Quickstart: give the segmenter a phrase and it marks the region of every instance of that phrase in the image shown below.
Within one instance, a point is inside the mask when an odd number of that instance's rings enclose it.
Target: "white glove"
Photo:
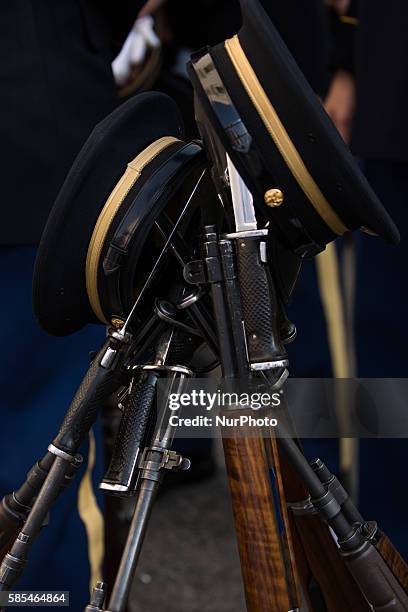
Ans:
[[[160,46],[160,40],[153,29],[154,21],[150,14],[137,19],[134,24],[120,52],[112,63],[112,68],[116,84],[121,87],[126,83],[130,76],[133,68],[144,61],[148,48],[156,48]]]

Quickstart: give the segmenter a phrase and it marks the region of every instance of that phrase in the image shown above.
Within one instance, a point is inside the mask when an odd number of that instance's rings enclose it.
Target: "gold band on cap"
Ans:
[[[226,50],[238,76],[270,135],[281,154],[296,181],[316,211],[335,234],[341,235],[346,232],[347,228],[330,205],[307,169],[301,157],[259,81],[253,69],[240,44],[238,36],[234,37],[225,41]]]
[[[86,261],[86,287],[89,301],[93,311],[99,320],[107,325],[109,323],[103,313],[99,297],[98,288],[98,272],[99,262],[103,245],[110,226],[115,216],[126,196],[140,176],[143,169],[158,155],[167,147],[180,141],[176,138],[168,136],[159,139],[152,143],[130,162],[127,166],[126,170],[112,191],[101,212],[95,225],[88,249]]]

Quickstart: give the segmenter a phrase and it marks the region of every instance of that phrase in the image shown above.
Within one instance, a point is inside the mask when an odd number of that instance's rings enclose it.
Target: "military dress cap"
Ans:
[[[290,249],[300,256],[311,256],[323,250],[326,244],[349,230],[361,229],[381,236],[394,245],[399,239],[398,230],[369,185],[318,99],[307,82],[258,0],[240,0],[243,20],[243,24],[238,34],[218,45],[195,53],[188,68],[195,91],[200,130],[209,150],[218,142],[225,149],[253,195],[259,211]]]
[[[167,205],[176,210],[179,202],[174,202],[182,191],[181,202],[207,162],[200,144],[183,142],[183,124],[176,105],[169,97],[158,93],[143,93],[127,101],[96,126],[75,161],[58,196],[49,218],[40,244],[34,273],[33,290],[34,312],[42,327],[53,335],[67,335],[92,322],[109,323],[113,317],[125,318],[133,305],[138,288],[142,283],[157,250],[163,246],[167,230],[165,226],[161,227],[162,234],[151,236],[150,232],[156,219]]]

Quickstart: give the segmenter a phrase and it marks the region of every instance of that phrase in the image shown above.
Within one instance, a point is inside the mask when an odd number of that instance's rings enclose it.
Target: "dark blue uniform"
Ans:
[[[19,486],[32,464],[44,454],[57,429],[89,363],[88,352],[99,348],[104,336],[103,327],[91,327],[69,338],[53,338],[42,332],[32,314],[31,299],[31,282],[35,251],[51,206],[76,154],[96,123],[112,110],[118,101],[110,67],[115,45],[121,45],[144,1],[122,0],[112,3],[107,0],[5,0],[0,7],[0,77],[2,84],[0,103],[1,176],[0,273],[2,296],[1,304],[0,433],[0,497]],[[83,472],[56,503],[49,524],[35,544],[24,574],[18,585],[19,589],[62,589],[71,591],[71,610],[80,611],[88,601],[90,571],[86,531],[78,512],[78,494]],[[96,465],[101,469],[101,459],[99,450]],[[103,527],[99,536],[103,542]],[[94,503],[89,498],[84,504]]]
[[[406,34],[408,26],[408,7],[404,0],[392,0],[385,4],[380,0],[359,0],[351,2],[350,15],[356,19],[344,20],[334,57],[333,68],[349,69],[354,73],[356,85],[356,105],[351,146],[355,154],[361,159],[367,178],[396,223],[401,233],[401,243],[397,248],[392,248],[375,239],[365,236],[359,237],[355,317],[355,334],[357,353],[358,375],[362,377],[406,377],[408,369],[406,350],[408,339],[408,328],[405,321],[408,303],[408,292],[405,281],[408,252],[408,153],[406,144],[408,139],[408,40]],[[364,516],[376,519],[404,555],[408,557],[408,534],[406,528],[406,510],[408,498],[405,486],[408,440],[388,440],[376,441],[362,440],[361,445],[361,510]]]
[[[7,288],[0,305],[2,350],[0,360],[0,413],[1,417],[0,440],[0,497],[12,491],[23,482],[30,467],[43,455],[56,433],[75,391],[89,364],[89,351],[99,347],[103,340],[103,328],[92,326],[76,335],[63,338],[52,338],[40,329],[31,312],[31,278],[36,249],[32,247],[4,247],[0,248],[0,276],[3,288]],[[83,468],[71,485],[60,497],[52,510],[49,525],[44,528],[33,548],[23,575],[16,587],[20,590],[69,590],[71,599],[71,610],[80,611],[87,601],[90,572],[86,531],[78,512],[78,490],[86,468],[88,452],[86,444],[82,450],[85,459]],[[102,457],[99,443],[97,466],[94,476],[95,481],[101,476]]]

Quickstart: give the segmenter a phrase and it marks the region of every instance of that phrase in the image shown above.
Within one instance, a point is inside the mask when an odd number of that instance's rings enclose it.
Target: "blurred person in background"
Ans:
[[[325,103],[326,109],[361,163],[368,180],[395,221],[401,233],[401,244],[394,249],[366,235],[358,239],[355,321],[358,375],[362,377],[395,378],[407,376],[408,364],[406,353],[408,338],[408,327],[405,320],[408,304],[408,289],[405,281],[406,265],[408,258],[408,50],[408,4],[402,0],[392,0],[385,5],[379,0],[355,0],[336,4],[338,19],[336,42],[331,60],[333,78]],[[404,555],[408,555],[408,537],[406,526],[407,490],[401,483],[405,482],[408,447],[406,440],[361,440],[361,510],[363,515],[376,518]]]
[[[33,317],[31,305],[31,279],[36,250],[46,220],[61,185],[76,155],[96,123],[113,110],[119,102],[111,69],[111,62],[144,2],[136,0],[120,0],[112,4],[107,0],[8,0],[0,4],[0,75],[2,90],[0,102],[1,176],[0,277],[2,290],[0,339],[2,347],[0,378],[1,452],[0,477],[0,498],[19,486],[33,463],[42,456],[55,434],[76,389],[89,363],[88,351],[98,348],[105,333],[101,327],[91,326],[79,333],[65,338],[50,337],[41,330]],[[83,472],[56,502],[49,524],[34,547],[22,579],[18,583],[18,589],[70,590],[70,610],[81,610],[88,598],[89,581],[100,577],[103,548],[103,520],[91,486],[91,473],[95,458],[95,446],[92,441]]]

